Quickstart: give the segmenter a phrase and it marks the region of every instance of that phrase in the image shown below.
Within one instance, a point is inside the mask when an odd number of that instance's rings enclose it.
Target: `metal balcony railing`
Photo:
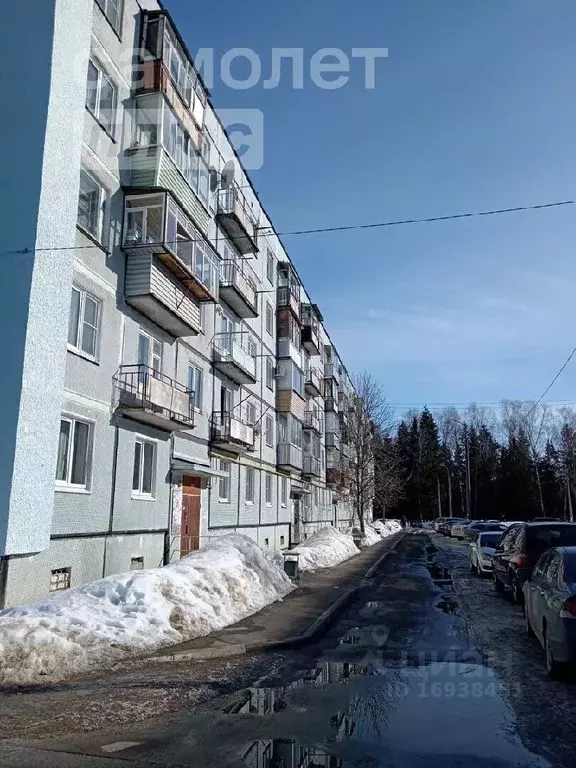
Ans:
[[[242,253],[256,252],[258,249],[257,245],[256,224],[251,210],[244,196],[234,185],[227,189],[219,190],[217,215],[223,227]]]
[[[180,426],[188,429],[194,427],[193,391],[145,364],[122,365],[113,378],[115,393],[116,407],[130,413],[133,417],[162,426],[178,428]]]
[[[215,364],[224,369],[234,380],[238,380],[233,371],[234,369],[243,375],[240,383],[245,383],[244,378],[255,381],[256,379],[256,358],[254,350],[248,343],[247,339],[244,339],[245,334],[230,332],[226,333],[215,334],[213,345]]]
[[[300,309],[299,286],[296,290],[296,286],[290,287],[286,285],[282,286],[279,286],[277,290],[277,307],[280,309],[286,307],[290,308],[294,315],[300,320]]]
[[[320,463],[320,459],[309,454],[304,454],[303,459],[303,474],[319,477],[321,473]]]
[[[323,428],[323,419],[317,412],[313,411],[305,411],[304,416],[304,420],[303,425],[305,429],[312,429],[318,432],[322,432]]]
[[[231,288],[235,290],[252,311],[246,316],[253,316],[257,314],[258,308],[257,277],[253,270],[247,265],[240,265],[234,262],[222,262],[220,270],[220,290],[226,301],[226,290]]]
[[[314,368],[308,368],[305,372],[305,383],[306,387],[310,390],[314,390],[314,393],[319,393],[322,391],[321,382],[321,378],[319,372]]]
[[[339,378],[338,370],[338,366],[333,363],[324,363],[324,377],[329,379],[330,378],[335,379],[337,382]]]
[[[280,466],[286,466],[298,469],[302,469],[302,449],[289,443],[279,443],[277,447],[277,464]]]

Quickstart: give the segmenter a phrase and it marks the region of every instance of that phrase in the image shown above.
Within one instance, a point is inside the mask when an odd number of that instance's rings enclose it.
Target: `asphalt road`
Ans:
[[[92,732],[67,733],[38,741],[5,739],[0,744],[0,766],[111,768],[131,766],[193,766],[197,768],[349,768],[485,766],[572,766],[575,752],[575,684],[548,680],[538,644],[525,636],[521,611],[510,600],[494,594],[490,582],[468,575],[466,547],[434,535],[416,534],[406,537],[373,578],[365,582],[356,599],[316,645],[282,654],[265,654],[235,662],[225,683],[201,704],[193,695],[188,709],[136,724],[106,727]]]

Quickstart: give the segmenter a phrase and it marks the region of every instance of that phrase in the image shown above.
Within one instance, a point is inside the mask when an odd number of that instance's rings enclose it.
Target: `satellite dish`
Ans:
[[[234,181],[235,171],[235,167],[233,161],[228,161],[225,165],[222,171],[221,178],[221,189],[227,189],[232,185]]]
[[[218,172],[214,167],[210,167],[209,172],[209,188],[212,193],[216,191],[218,187]]]

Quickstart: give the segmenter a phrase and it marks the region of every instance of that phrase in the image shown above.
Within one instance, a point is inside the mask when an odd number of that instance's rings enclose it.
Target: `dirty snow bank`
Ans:
[[[383,537],[380,533],[376,528],[376,527],[369,523],[365,523],[364,528],[364,535],[361,541],[361,546],[366,547],[372,546],[378,543],[380,543]]]
[[[47,597],[36,604],[0,611],[0,683],[25,683],[58,680],[104,665],[132,653],[146,653],[162,647],[198,637],[232,624],[282,598],[294,588],[286,575],[250,538],[236,534],[230,534],[213,540],[208,546],[166,567],[116,575]]]
[[[300,554],[299,562],[300,570],[307,571],[335,566],[360,552],[354,543],[351,535],[342,532],[330,526],[316,532],[292,550]]]
[[[383,539],[387,537],[402,530],[402,527],[399,521],[395,520],[379,520],[381,519],[373,521],[372,525],[380,535]]]

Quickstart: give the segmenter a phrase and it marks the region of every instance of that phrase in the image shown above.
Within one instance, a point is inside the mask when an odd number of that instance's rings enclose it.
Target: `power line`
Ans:
[[[289,231],[277,233],[270,227],[264,227],[260,230],[270,230],[269,234],[279,237],[294,236],[381,228],[448,221],[468,218],[493,216],[521,212],[548,209],[576,204],[576,200],[566,200],[549,203],[483,211],[470,212],[433,217],[397,220],[364,224],[349,225]],[[29,247],[1,252],[0,257],[11,255],[26,255],[41,252],[98,249],[102,250],[103,246],[99,245],[89,246],[57,246],[34,249]],[[206,238],[199,238],[179,241],[183,243],[206,242]],[[242,238],[222,238],[222,239],[233,242]],[[146,243],[150,246],[163,245],[163,243]],[[253,239],[248,236],[243,236],[247,239]]]
[[[500,406],[503,401],[508,400],[514,402],[529,404],[534,404],[534,400],[509,398],[502,398],[501,400],[489,401],[435,402],[427,402],[423,401],[407,403],[388,402],[389,406],[395,408],[419,408],[428,407],[432,408],[443,407],[452,407],[458,410],[462,410],[471,406],[477,406],[496,407]],[[544,401],[548,405],[576,405],[576,400],[557,400],[555,401]]]
[[[536,402],[533,407],[530,411],[530,415],[542,401],[545,396],[549,392],[568,365],[576,353],[576,347],[574,347],[550,383],[544,391]]]

